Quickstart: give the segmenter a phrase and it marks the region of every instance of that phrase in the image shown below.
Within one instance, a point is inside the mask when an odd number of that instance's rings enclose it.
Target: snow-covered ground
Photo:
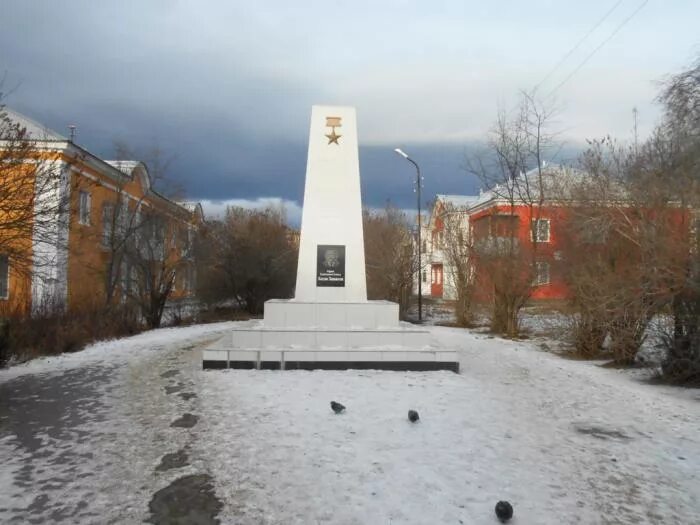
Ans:
[[[462,373],[338,372],[268,372],[234,371],[206,373],[202,386],[206,425],[200,427],[202,452],[210,457],[221,494],[227,502],[222,521],[229,523],[462,523],[469,524],[494,523],[493,506],[500,498],[512,501],[520,524],[603,523],[679,523],[691,521],[700,510],[700,394],[637,383],[622,373],[536,351],[530,344],[505,341],[447,328],[432,329],[442,345],[460,347]],[[347,412],[336,417],[327,405],[333,399],[347,405]],[[418,409],[422,420],[414,426],[405,419],[408,408]]]
[[[71,378],[77,383],[108,370],[108,379],[96,379],[97,388],[82,395],[94,404],[81,403],[69,435],[39,429],[40,448],[32,452],[15,433],[0,433],[0,522],[27,515],[41,494],[49,495],[34,516],[50,518],[53,512],[75,510],[68,522],[138,522],[147,517],[150,495],[183,475],[205,473],[212,475],[218,498],[222,501],[221,523],[260,524],[369,524],[496,523],[492,508],[500,498],[514,503],[516,524],[693,523],[700,511],[700,391],[648,385],[624,371],[599,368],[595,363],[566,360],[538,349],[537,342],[514,342],[453,328],[430,327],[438,345],[460,349],[462,373],[437,372],[323,371],[200,371],[196,346],[232,326],[221,324],[159,331],[92,347],[79,354],[51,359],[0,372],[0,387],[37,377],[61,377],[87,371],[88,376]],[[162,455],[185,450],[188,460],[185,467],[156,471]],[[185,412],[198,417],[192,429],[169,426]],[[347,412],[336,416],[329,408],[331,399],[347,405]],[[405,416],[409,408],[419,410],[421,421],[411,425]]]

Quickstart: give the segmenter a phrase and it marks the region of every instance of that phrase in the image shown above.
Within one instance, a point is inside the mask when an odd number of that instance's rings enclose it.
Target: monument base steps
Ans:
[[[299,369],[372,369],[399,370],[451,370],[457,372],[459,368],[456,351],[431,347],[430,330],[398,321],[398,305],[385,301],[369,301],[358,303],[321,302],[317,303],[288,300],[266,301],[263,321],[234,328],[231,332],[203,351],[203,368]]]
[[[322,369],[338,370],[361,369],[395,370],[400,371],[422,371],[445,370],[459,372],[459,366],[456,351],[442,350],[427,347],[408,350],[404,348],[344,349],[345,350],[329,349],[303,350],[299,349],[272,349],[228,350],[209,348],[203,351],[203,368],[219,368],[288,370],[297,369],[307,370]]]

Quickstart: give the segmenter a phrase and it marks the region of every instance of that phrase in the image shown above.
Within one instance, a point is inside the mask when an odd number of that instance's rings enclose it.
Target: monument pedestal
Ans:
[[[398,321],[398,304],[385,301],[368,301],[361,303],[313,302],[289,300],[270,300],[265,303],[264,319],[251,326],[235,327],[231,333],[203,351],[203,359],[205,368],[312,369],[350,369],[429,370],[458,370],[456,351],[432,347],[429,330]]]
[[[274,299],[266,302],[264,308],[265,326],[281,328],[308,327],[315,327],[332,329],[341,328],[362,328],[366,329],[389,328],[395,328],[399,326],[398,304],[386,301],[342,302],[286,300]]]
[[[370,368],[405,370],[458,370],[457,352],[453,350],[432,347],[429,330],[399,322],[398,305],[387,301],[367,301],[358,151],[355,110],[347,107],[314,106],[312,112],[295,295],[293,300],[270,300],[265,303],[264,320],[258,324],[239,327],[203,352],[203,367],[222,368],[331,369]]]

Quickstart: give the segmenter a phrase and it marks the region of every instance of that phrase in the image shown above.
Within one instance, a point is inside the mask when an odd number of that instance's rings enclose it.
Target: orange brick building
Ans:
[[[523,273],[529,273],[531,263],[533,278],[530,299],[534,301],[567,299],[569,295],[562,266],[563,258],[562,233],[566,227],[570,205],[547,196],[541,203],[526,203],[515,195],[508,196],[504,189],[495,188],[477,195],[437,195],[422,237],[428,240],[423,247],[424,258],[430,267],[430,286],[425,294],[437,298],[453,299],[449,264],[444,254],[446,238],[445,219],[450,214],[454,222],[450,227],[463,229],[472,254],[477,299],[488,302],[494,287],[484,265],[498,264],[498,258],[488,257],[479,265],[478,254],[502,250],[508,242],[509,250],[504,250],[512,257],[516,252],[521,260]],[[581,174],[554,164],[545,169],[545,179],[576,177]],[[521,176],[531,178],[535,177],[534,170]]]
[[[24,258],[0,253],[0,313],[28,312],[48,305],[71,309],[103,305],[109,301],[124,301],[137,284],[131,254],[139,254],[162,273],[172,291],[171,300],[191,298],[194,293],[195,270],[192,247],[197,230],[203,219],[201,206],[195,203],[177,203],[159,194],[152,186],[147,166],[139,161],[105,161],[57,133],[18,113],[4,109],[7,117],[26,129],[26,139],[32,141],[34,154],[25,163],[35,169],[38,177],[55,177],[56,184],[35,186],[45,189],[26,205],[51,211],[49,218],[37,211],[32,229],[16,236],[15,246],[21,245]],[[20,268],[19,259],[30,261]],[[0,149],[6,141],[0,140]]]

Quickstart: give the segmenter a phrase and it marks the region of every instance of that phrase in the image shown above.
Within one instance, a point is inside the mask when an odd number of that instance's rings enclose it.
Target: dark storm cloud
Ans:
[[[167,30],[168,11],[166,3],[155,9],[150,2],[136,11],[97,8],[93,3],[69,4],[45,3],[12,4],[11,18],[17,22],[0,35],[0,45],[5,51],[6,88],[18,84],[7,103],[65,135],[68,124],[77,124],[77,142],[105,159],[113,157],[115,140],[137,151],[157,146],[172,159],[169,177],[186,191],[188,198],[214,200],[276,197],[302,202],[310,105],[327,97],[321,88],[292,75],[280,75],[251,66],[253,49],[244,49],[229,55],[210,43],[172,41],[173,29]],[[415,206],[412,166],[396,156],[390,146],[360,146],[364,204],[380,208],[388,199],[403,209]],[[459,169],[462,156],[462,145],[414,145],[410,153],[424,166],[426,196],[435,192],[461,193],[475,188]]]
[[[302,198],[310,108],[314,104],[340,104],[357,106],[364,204],[379,208],[388,199],[401,208],[413,208],[412,166],[391,152],[397,145],[405,148],[423,167],[426,201],[436,193],[475,193],[478,185],[461,170],[464,145],[483,137],[495,116],[499,99],[541,80],[572,42],[571,20],[582,20],[576,34],[587,28],[592,14],[608,8],[605,0],[576,4],[509,0],[496,12],[485,8],[485,2],[446,1],[435,5],[423,2],[330,2],[326,0],[253,2],[152,0],[95,1],[91,0],[3,0],[0,39],[0,72],[5,72],[4,91],[16,87],[5,102],[65,135],[68,123],[78,125],[77,142],[103,158],[113,157],[115,139],[141,151],[156,145],[173,158],[171,177],[185,188],[191,198],[214,200],[278,198],[300,202]],[[643,106],[656,94],[649,81],[677,67],[669,58],[696,35],[695,18],[682,9],[650,5],[627,27],[596,58],[600,71],[582,70],[564,91],[572,101],[562,121],[582,137],[629,131],[630,107],[639,106],[642,117],[653,114]],[[584,56],[597,41],[593,40],[580,48]],[[672,27],[674,39],[664,38]]]
[[[374,207],[382,206],[388,200],[398,207],[411,209],[416,207],[416,196],[414,192],[416,173],[414,166],[395,153],[392,147],[384,146],[360,146],[360,163],[362,172],[363,198],[367,205]],[[462,169],[466,148],[458,144],[410,144],[401,146],[420,166],[423,179],[422,202],[424,206],[436,193],[447,194],[477,194],[479,185],[476,178]]]

